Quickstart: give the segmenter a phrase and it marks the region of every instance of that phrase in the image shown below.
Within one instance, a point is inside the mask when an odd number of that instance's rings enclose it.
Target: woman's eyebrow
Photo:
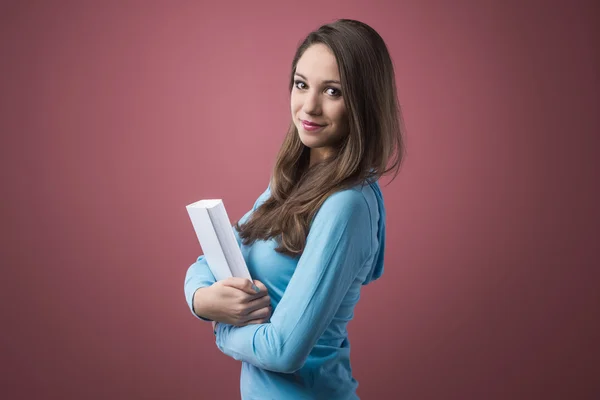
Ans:
[[[325,84],[331,84],[329,83],[340,84],[341,86],[341,82],[337,80],[326,80],[322,82]],[[305,80],[308,80],[305,76],[297,72],[294,74]]]

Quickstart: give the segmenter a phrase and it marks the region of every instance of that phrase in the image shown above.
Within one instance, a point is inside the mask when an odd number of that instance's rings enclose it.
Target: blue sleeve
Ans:
[[[210,286],[216,282],[216,280],[208,265],[204,255],[200,255],[193,264],[188,267],[184,281],[184,293],[189,309],[196,318],[206,321],[211,321],[211,320],[197,315],[194,311],[193,307],[194,293],[200,288]],[[252,209],[245,214],[239,221],[241,225],[248,219],[253,211],[268,198],[270,191],[268,187],[256,201]],[[240,247],[242,246],[241,239],[236,229],[232,226],[233,231],[237,242]]]
[[[371,256],[372,250],[371,239],[372,231],[369,207],[362,193],[351,189],[333,194],[323,204],[313,220],[304,251],[280,302],[271,317],[270,323],[237,327],[226,324],[218,324],[216,342],[221,351],[237,360],[245,361],[261,368],[278,372],[291,373],[301,368],[315,344],[332,320],[352,283]]]

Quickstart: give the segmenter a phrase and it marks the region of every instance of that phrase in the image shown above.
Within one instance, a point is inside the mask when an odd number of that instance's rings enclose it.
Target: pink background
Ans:
[[[598,5],[591,1],[414,1],[398,2],[371,1],[235,2],[3,1],[0,6],[0,147],[2,254],[0,397],[8,399],[239,399],[239,363],[218,352],[209,325],[192,318],[183,295],[183,274],[201,252],[184,206],[203,198],[223,198],[232,220],[237,220],[263,191],[289,119],[287,80],[295,47],[309,31],[337,18],[356,18],[373,26],[386,39],[395,63],[398,89],[406,120],[408,157],[398,179],[383,188],[388,211],[388,243],[384,279],[366,288],[350,328],[352,360],[362,399],[600,399],[600,384],[598,154],[599,148]]]

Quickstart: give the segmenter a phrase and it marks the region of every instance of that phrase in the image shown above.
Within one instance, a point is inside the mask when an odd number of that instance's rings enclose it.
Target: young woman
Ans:
[[[254,282],[239,278],[231,278],[216,282],[203,256],[190,266],[185,277],[185,296],[192,312],[198,319],[213,321],[218,348],[225,354],[242,361],[241,394],[243,399],[355,399],[358,383],[352,375],[347,327],[360,296],[361,287],[382,276],[385,244],[385,209],[378,178],[390,172],[397,174],[404,153],[401,114],[397,99],[393,65],[384,42],[378,33],[366,24],[353,20],[339,20],[310,33],[299,47],[293,60],[290,81],[291,103],[291,124],[278,155],[269,185],[252,207],[233,228]]]

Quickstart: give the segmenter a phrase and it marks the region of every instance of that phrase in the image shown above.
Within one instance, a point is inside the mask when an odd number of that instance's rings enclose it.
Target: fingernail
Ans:
[[[252,286],[253,290],[257,291],[255,292],[260,292],[260,290],[257,286],[253,284]]]

